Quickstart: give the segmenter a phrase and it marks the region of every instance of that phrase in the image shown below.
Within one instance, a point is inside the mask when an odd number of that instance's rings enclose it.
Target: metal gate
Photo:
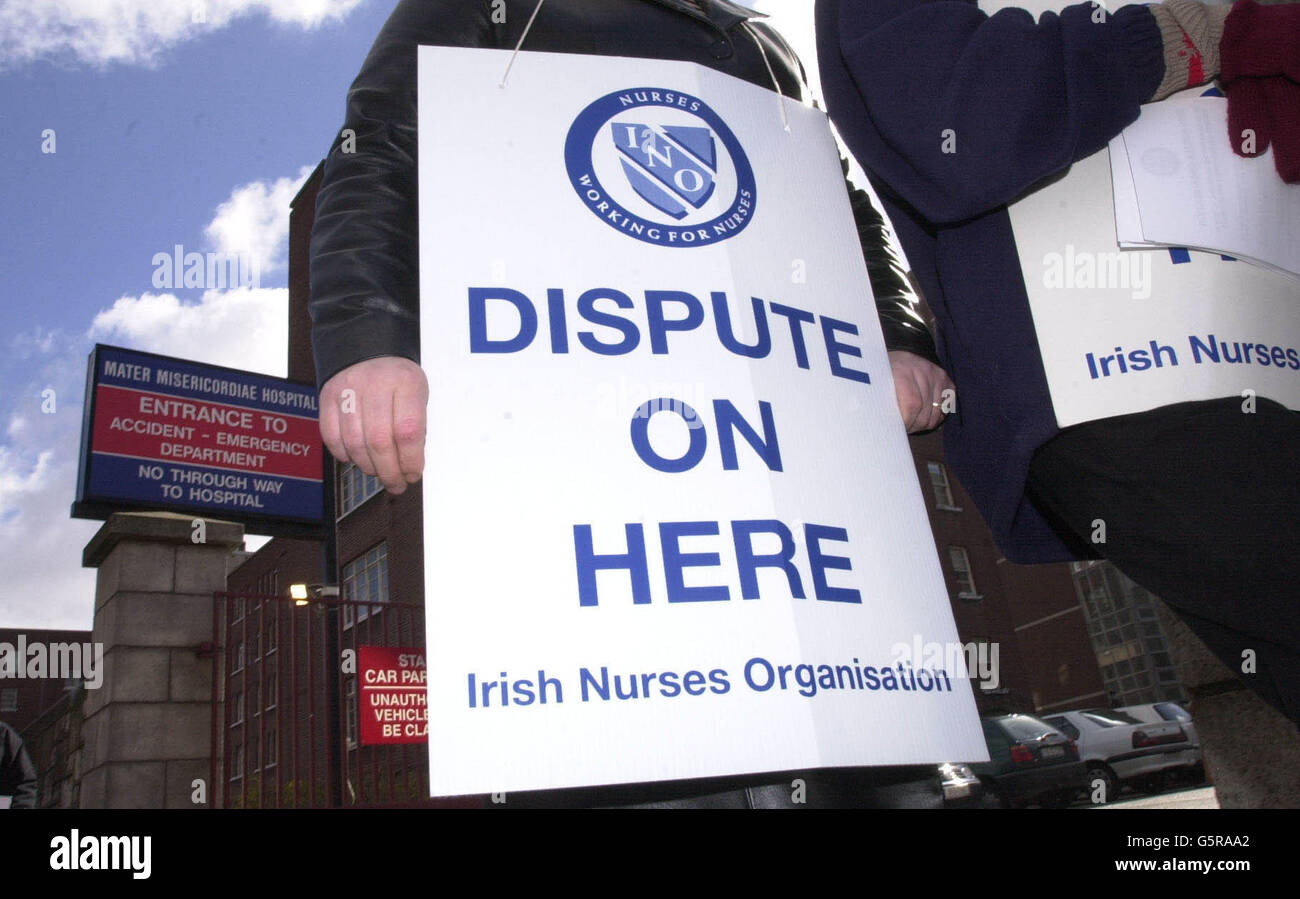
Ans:
[[[353,601],[329,597],[298,601],[283,596],[216,592],[213,605],[212,808],[297,808],[408,805],[465,805],[428,799],[428,743],[363,746],[360,725],[361,705],[356,663],[360,646],[423,648],[425,641],[423,608],[410,603]]]

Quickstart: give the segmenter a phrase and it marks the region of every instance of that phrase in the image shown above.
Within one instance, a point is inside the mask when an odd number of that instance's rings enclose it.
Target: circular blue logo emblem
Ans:
[[[569,179],[582,202],[609,226],[638,239],[663,246],[688,247],[711,245],[739,234],[753,217],[756,198],[755,180],[749,161],[733,132],[707,104],[695,96],[661,88],[634,88],[605,95],[588,105],[573,121],[565,142],[565,161]]]

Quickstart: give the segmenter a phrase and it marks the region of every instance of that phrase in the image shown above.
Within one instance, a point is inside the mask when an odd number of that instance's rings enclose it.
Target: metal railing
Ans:
[[[363,602],[329,597],[300,601],[276,595],[218,592],[213,594],[211,808],[300,808],[443,804],[429,798],[427,742],[363,746],[360,733],[361,697],[357,663],[360,646],[423,648],[425,641],[423,606],[396,602]]]

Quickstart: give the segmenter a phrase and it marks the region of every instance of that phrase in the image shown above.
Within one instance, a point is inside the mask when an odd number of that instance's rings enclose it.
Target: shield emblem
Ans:
[[[712,195],[716,184],[717,164],[714,136],[708,128],[696,126],[660,126],[626,122],[610,122],[611,136],[621,155],[620,161],[629,184],[637,194],[657,209],[675,219],[682,219],[693,209],[700,209]]]

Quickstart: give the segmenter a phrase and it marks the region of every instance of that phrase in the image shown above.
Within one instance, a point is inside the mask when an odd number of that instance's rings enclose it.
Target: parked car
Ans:
[[[1061,712],[1045,716],[1045,720],[1077,743],[1079,754],[1086,766],[1089,795],[1104,802],[1114,801],[1126,784],[1154,791],[1163,786],[1171,773],[1184,773],[1200,764],[1200,750],[1192,742],[1181,722],[1176,720],[1144,721],[1124,711],[1105,709],[1089,709]],[[1100,793],[1095,793],[1097,786],[1105,787]]]
[[[1168,701],[1122,707],[1116,711],[1124,712],[1146,723],[1159,723],[1163,721],[1178,721],[1187,735],[1189,741],[1196,750],[1196,762],[1184,771],[1175,770],[1173,774],[1186,774],[1191,781],[1199,783],[1204,780],[1205,775],[1199,737],[1190,713],[1177,703]]]
[[[1174,702],[1163,702],[1120,707],[1117,711],[1125,713],[1146,723],[1159,723],[1163,721],[1176,721],[1181,724],[1191,743],[1199,748],[1199,737],[1196,731],[1191,715],[1181,706]]]
[[[1024,714],[1006,714],[981,718],[990,761],[970,764],[970,768],[978,775],[987,792],[996,796],[1003,808],[1035,804],[1051,807],[1065,807],[1086,785],[1086,769],[1072,740],[1062,732],[1039,718]]]

